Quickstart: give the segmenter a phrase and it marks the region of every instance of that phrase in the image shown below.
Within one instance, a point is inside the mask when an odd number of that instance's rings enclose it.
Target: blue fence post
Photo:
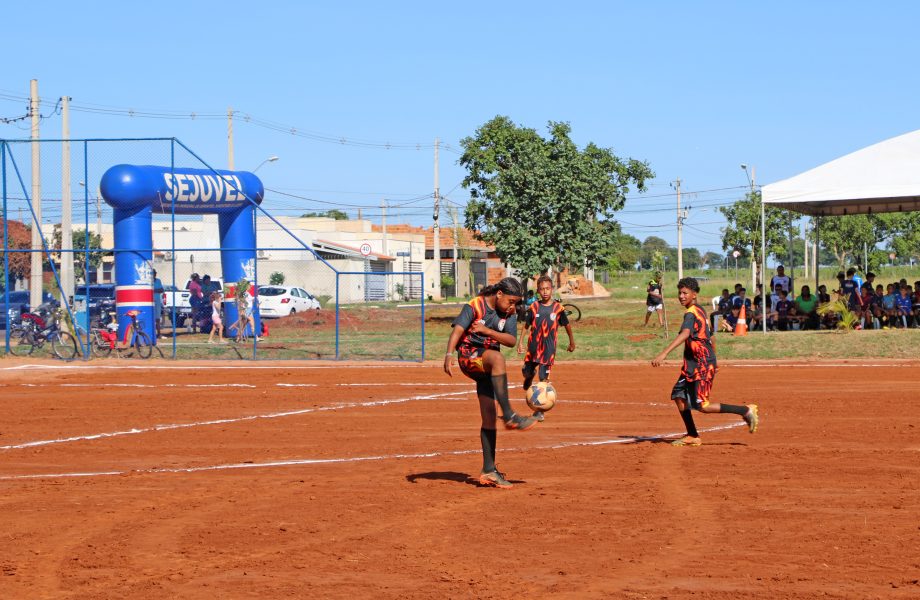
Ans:
[[[89,217],[89,194],[90,184],[88,176],[88,143],[85,139],[83,143],[84,177],[84,226],[85,230],[84,243],[84,290],[85,294],[84,305],[85,307],[84,330],[86,334],[86,343],[84,351],[84,361],[90,360],[90,318],[89,309],[90,293],[89,268],[90,262],[89,258],[90,246]],[[101,230],[99,244],[101,250],[102,244]],[[102,268],[102,261],[98,268]]]
[[[172,338],[172,359],[177,359],[177,320],[176,297],[180,293],[175,276],[176,272],[175,214],[176,194],[173,194],[171,202],[171,253],[172,259],[171,264],[173,286],[176,290],[172,292],[171,310]],[[170,168],[171,176],[174,177],[175,173],[175,139],[170,139]],[[194,318],[194,314],[190,313],[189,318]]]
[[[6,173],[6,155],[7,145],[5,141],[0,144],[0,170],[2,170],[3,220],[4,260],[4,307],[3,309],[6,313],[5,344],[5,351],[9,353],[9,343],[11,327],[9,308],[9,262],[7,204]]]
[[[340,276],[337,270],[336,272],[335,293],[335,357],[337,361],[340,357],[339,329],[340,321],[340,313],[339,290],[339,282]]]

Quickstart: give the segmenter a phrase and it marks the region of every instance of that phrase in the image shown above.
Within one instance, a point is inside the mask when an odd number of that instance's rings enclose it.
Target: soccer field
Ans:
[[[509,490],[481,488],[474,482],[480,468],[479,419],[473,384],[456,371],[452,380],[435,364],[269,364],[209,363],[198,366],[160,362],[148,364],[36,365],[10,359],[0,365],[4,417],[0,431],[0,508],[4,517],[0,586],[3,598],[230,598],[815,598],[917,598],[920,594],[920,423],[915,362],[726,363],[717,374],[712,401],[759,403],[762,428],[752,436],[734,415],[695,415],[705,444],[698,448],[675,448],[662,441],[683,432],[680,417],[668,397],[680,363],[653,370],[647,363],[567,362],[552,371],[560,404],[532,431],[498,433],[498,466],[516,486]],[[511,390],[514,406],[524,408],[520,387]],[[519,363],[512,362],[510,381],[520,385]]]

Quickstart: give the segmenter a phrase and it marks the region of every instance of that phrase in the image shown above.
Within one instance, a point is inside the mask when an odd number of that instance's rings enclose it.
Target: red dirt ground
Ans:
[[[512,491],[480,488],[469,479],[479,472],[478,414],[471,384],[458,374],[450,380],[437,365],[208,363],[195,367],[158,360],[131,370],[116,362],[60,369],[12,369],[25,361],[0,360],[0,389],[4,415],[0,434],[0,512],[3,516],[0,597],[6,598],[717,598],[919,598],[920,592],[920,431],[916,363],[778,365],[726,364],[716,378],[714,401],[758,401],[764,421],[757,435],[738,427],[703,433],[704,447],[678,448],[642,437],[681,432],[680,418],[667,400],[677,366],[655,370],[643,364],[565,363],[553,370],[560,404],[531,432],[499,432],[499,465],[516,484]],[[733,415],[699,415],[700,428],[738,424]],[[256,387],[188,387],[242,383]],[[518,388],[512,401],[523,407]]]

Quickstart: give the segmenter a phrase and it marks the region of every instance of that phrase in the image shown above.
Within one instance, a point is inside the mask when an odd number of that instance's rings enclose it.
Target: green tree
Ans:
[[[616,224],[616,231],[612,236],[611,241],[601,254],[599,264],[605,267],[608,272],[621,271],[630,271],[634,269],[637,262],[639,262],[639,257],[641,249],[641,244],[640,240],[633,236],[623,232],[619,224]]]
[[[642,242],[640,250],[639,259],[642,269],[660,268],[660,265],[656,266],[655,261],[656,255],[661,256],[667,255],[669,250],[669,244],[663,239],[656,236],[649,236]]]
[[[723,250],[732,251],[736,249],[742,252],[742,257],[753,258],[759,265],[762,261],[761,252],[761,193],[757,191],[747,193],[744,199],[740,200],[729,206],[719,207],[719,211],[726,217],[727,225],[723,228],[722,244]],[[783,251],[784,245],[787,241],[789,232],[798,217],[789,211],[772,206],[765,206],[766,252],[768,256]]]
[[[617,232],[611,217],[623,206],[630,185],[643,192],[646,180],[655,176],[646,163],[631,159],[619,159],[612,151],[590,143],[581,151],[569,137],[571,129],[567,123],[549,122],[550,138],[544,139],[533,129],[516,126],[508,117],[497,116],[479,128],[474,135],[460,141],[464,151],[459,162],[469,171],[462,184],[472,194],[465,213],[466,228],[476,231],[478,238],[494,246],[501,260],[512,265],[522,274],[544,273],[552,266],[558,271],[567,265],[594,266]]]
[[[279,285],[277,286],[283,285],[286,279],[284,273],[280,272],[281,271],[271,272],[269,279],[269,284],[272,285]]]
[[[845,216],[818,217],[818,233],[819,243],[832,253],[837,262],[838,269],[845,270],[850,263],[862,264],[859,258],[863,253],[864,245],[873,248],[877,240],[876,224],[873,218],[868,215],[849,215]]]
[[[704,254],[701,258],[701,263],[711,269],[724,267],[725,255],[710,251]]]
[[[73,252],[69,253],[74,266],[74,278],[79,281],[85,281],[84,273],[86,262],[87,235],[86,230],[81,229],[72,231],[72,246]],[[98,269],[102,263],[106,252],[101,250],[102,242],[102,237],[94,233],[90,233],[88,238],[89,258],[89,264],[92,271]],[[62,235],[60,227],[56,226],[53,233],[52,242],[52,248],[59,251],[62,246]],[[56,264],[68,258],[62,254]]]
[[[702,262],[702,257],[700,252],[696,247],[683,248],[683,265],[685,269],[697,269],[701,268]]]
[[[320,217],[331,218],[335,220],[349,220],[348,215],[343,211],[335,209],[319,212],[313,212],[302,214],[300,218],[307,218]]]
[[[920,212],[914,211],[912,212],[886,213],[877,215],[873,218],[876,231],[877,242],[885,242],[887,247],[885,254],[894,253],[903,259],[920,258]],[[884,263],[889,260],[886,255]]]

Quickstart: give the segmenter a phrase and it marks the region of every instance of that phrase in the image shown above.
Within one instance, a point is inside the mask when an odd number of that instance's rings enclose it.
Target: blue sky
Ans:
[[[680,176],[691,210],[684,241],[703,250],[720,250],[717,205],[740,198],[748,181],[739,164],[755,166],[757,183],[775,182],[867,145],[917,128],[918,82],[914,68],[920,53],[920,4],[845,2],[472,2],[444,4],[425,2],[161,2],[156,3],[92,2],[79,7],[49,4],[35,10],[21,3],[3,9],[4,62],[0,78],[0,118],[24,115],[30,79],[37,78],[47,114],[61,95],[72,97],[72,137],[177,137],[214,166],[226,167],[226,109],[241,111],[234,126],[236,168],[251,170],[272,154],[281,158],[258,169],[266,187],[311,199],[302,201],[267,193],[266,208],[282,215],[339,206],[377,220],[383,198],[400,207],[391,209],[388,222],[429,223],[433,187],[433,139],[441,138],[441,193],[462,207],[468,194],[458,185],[465,173],[456,163],[458,142],[497,113],[544,132],[548,120],[570,121],[575,141],[610,147],[619,155],[648,161],[657,176],[645,195],[633,194],[621,216],[625,230],[641,239],[654,234],[676,243],[671,182]],[[29,123],[0,124],[0,138],[27,138]],[[60,137],[59,115],[42,120],[42,137]],[[282,132],[245,122],[243,115],[279,124]],[[161,118],[127,117],[127,109],[157,113]],[[346,144],[318,141],[314,135],[347,140]],[[86,112],[86,107],[112,107],[110,113]]]

